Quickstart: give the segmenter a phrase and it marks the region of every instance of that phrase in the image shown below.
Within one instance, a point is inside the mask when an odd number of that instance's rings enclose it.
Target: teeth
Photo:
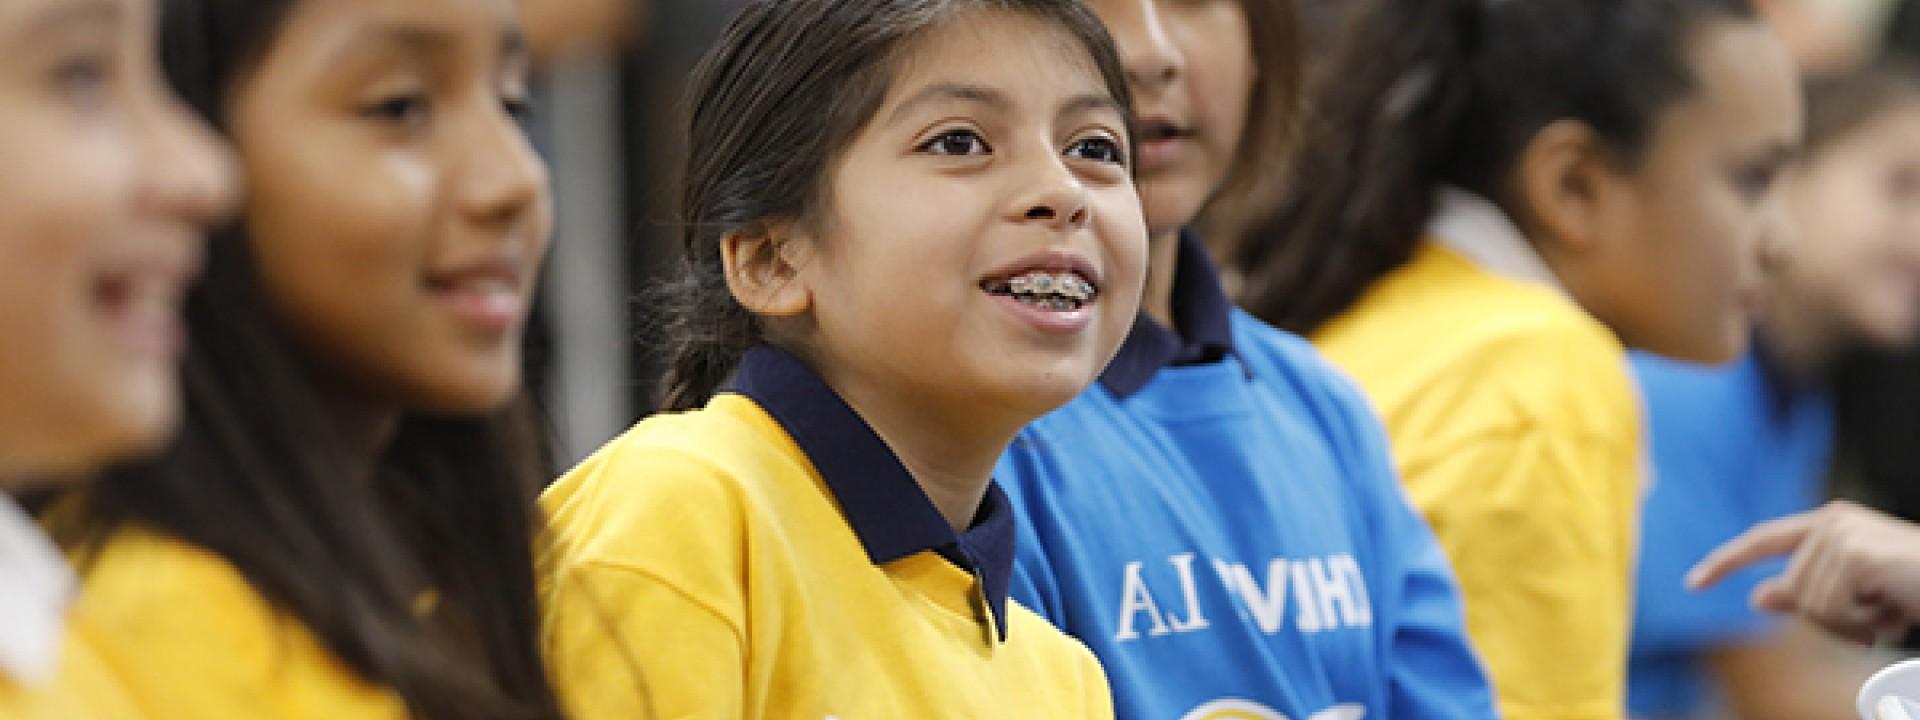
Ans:
[[[1040,271],[1032,271],[1010,279],[1007,286],[1010,293],[1018,296],[1039,295],[1053,295],[1077,305],[1091,300],[1095,294],[1094,286],[1075,272],[1062,273],[1057,275]]]

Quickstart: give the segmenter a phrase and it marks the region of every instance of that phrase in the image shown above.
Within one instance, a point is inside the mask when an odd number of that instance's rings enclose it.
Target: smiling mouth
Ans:
[[[980,287],[990,295],[1005,296],[1035,308],[1054,311],[1073,311],[1092,304],[1099,295],[1098,288],[1077,271],[1052,272],[1032,270],[1002,279],[983,281]]]

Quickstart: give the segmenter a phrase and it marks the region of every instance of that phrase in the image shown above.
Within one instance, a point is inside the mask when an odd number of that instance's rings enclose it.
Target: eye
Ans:
[[[1066,151],[1068,157],[1083,159],[1118,165],[1126,165],[1126,159],[1119,143],[1111,137],[1097,136],[1082,139],[1070,144]]]
[[[1920,197],[1920,169],[1906,164],[1888,173],[1886,185],[1890,196],[1898,202],[1911,202]]]
[[[425,93],[414,92],[391,95],[363,106],[360,111],[363,116],[375,121],[412,127],[422,125],[429,119],[431,104]]]
[[[61,96],[77,104],[92,106],[103,102],[114,75],[114,64],[104,54],[84,54],[72,57],[56,66],[52,76],[54,84]]]
[[[991,149],[980,135],[973,130],[957,129],[943,132],[920,145],[917,151],[946,156],[962,156],[985,155],[991,153]]]
[[[1744,198],[1751,202],[1756,202],[1765,197],[1772,187],[1780,169],[1780,163],[1766,162],[1748,166],[1737,171],[1734,180],[1738,190]]]
[[[532,103],[524,96],[510,96],[503,97],[502,103],[503,109],[518,122],[523,124],[527,122],[532,113]]]

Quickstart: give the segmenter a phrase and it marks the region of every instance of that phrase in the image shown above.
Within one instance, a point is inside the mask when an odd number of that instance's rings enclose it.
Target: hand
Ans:
[[[1798,613],[1828,631],[1860,642],[1872,642],[1878,634],[1901,632],[1920,619],[1920,527],[1843,500],[1816,510],[1760,524],[1714,551],[1688,574],[1687,586],[1696,591],[1715,584],[1734,571],[1773,556],[1792,554],[1787,571],[1758,585],[1750,600],[1756,608],[1772,612]]]

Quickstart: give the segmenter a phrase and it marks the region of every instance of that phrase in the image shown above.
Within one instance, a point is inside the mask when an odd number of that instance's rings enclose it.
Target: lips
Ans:
[[[1141,169],[1148,172],[1176,162],[1194,137],[1193,129],[1165,115],[1150,115],[1141,118],[1138,125],[1139,140],[1138,144],[1139,164]]]
[[[177,247],[183,251],[176,253],[156,253],[120,259],[102,266],[94,273],[91,296],[94,306],[105,318],[121,341],[137,353],[165,359],[175,359],[185,347],[185,334],[181,311],[182,299],[200,268],[199,243],[195,240],[182,239],[177,242],[159,241],[145,243],[146,248]]]
[[[498,256],[450,266],[430,273],[424,278],[425,289],[434,297],[448,306],[459,319],[478,329],[493,332],[503,332],[517,326],[523,318],[526,305],[525,296],[527,270],[524,263],[513,257]]]

